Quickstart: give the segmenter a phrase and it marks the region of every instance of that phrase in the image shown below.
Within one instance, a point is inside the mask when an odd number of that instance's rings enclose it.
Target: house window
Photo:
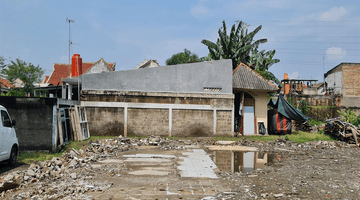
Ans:
[[[221,92],[222,90],[222,88],[210,87],[204,87],[203,90],[205,92]]]

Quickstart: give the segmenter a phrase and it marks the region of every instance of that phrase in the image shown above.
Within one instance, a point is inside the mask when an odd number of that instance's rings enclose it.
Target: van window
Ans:
[[[9,116],[6,111],[2,110],[1,111],[1,117],[2,123],[4,127],[11,127],[10,117]]]

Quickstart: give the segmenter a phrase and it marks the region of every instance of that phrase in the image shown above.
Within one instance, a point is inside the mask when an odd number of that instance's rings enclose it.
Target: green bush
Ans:
[[[357,116],[354,111],[353,113],[349,108],[348,111],[344,113],[338,110],[337,112],[341,115],[344,116],[345,121],[354,125],[354,126],[358,126],[360,123],[360,115]]]
[[[309,125],[312,126],[318,125],[316,126],[318,126],[322,124],[326,123],[326,121],[317,121],[316,119],[312,118],[310,118],[309,121]]]

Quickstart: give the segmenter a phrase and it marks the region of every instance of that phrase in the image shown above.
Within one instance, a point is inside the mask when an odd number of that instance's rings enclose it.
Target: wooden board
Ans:
[[[57,118],[59,119],[57,119],[59,134],[60,145],[63,146],[63,136],[62,125],[60,116],[60,112],[58,108],[57,110]]]

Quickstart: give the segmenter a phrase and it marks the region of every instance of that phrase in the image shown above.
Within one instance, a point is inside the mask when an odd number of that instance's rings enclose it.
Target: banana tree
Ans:
[[[225,21],[223,21],[223,26],[218,30],[219,37],[215,43],[208,40],[204,39],[200,42],[208,47],[210,57],[215,60],[226,59],[232,59],[233,69],[234,69],[241,63],[247,64],[250,60],[250,55],[252,50],[256,48],[259,44],[267,42],[267,39],[261,39],[254,41],[253,40],[256,34],[261,30],[262,26],[258,26],[255,30],[249,33],[244,22],[240,21],[238,23],[238,27],[234,24],[231,28],[230,35],[227,34],[227,29]]]

